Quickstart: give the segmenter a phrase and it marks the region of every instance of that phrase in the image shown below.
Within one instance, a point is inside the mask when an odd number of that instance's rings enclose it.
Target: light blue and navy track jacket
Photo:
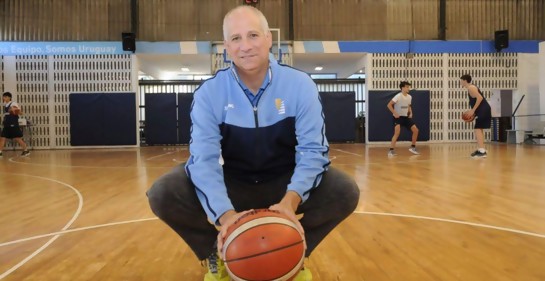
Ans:
[[[230,209],[234,209],[228,197],[223,176],[224,172],[244,181],[251,182],[263,182],[294,170],[288,189],[297,192],[304,202],[308,197],[310,191],[318,185],[329,164],[328,155],[329,146],[325,134],[324,116],[316,85],[307,74],[287,66],[278,64],[274,59],[270,59],[269,71],[257,95],[253,95],[238,77],[234,66],[221,70],[213,77],[206,81],[195,91],[191,112],[192,125],[190,147],[190,156],[185,167],[187,174],[196,187],[198,197],[210,220],[217,223],[220,216]],[[223,168],[219,162],[220,152],[224,160]]]

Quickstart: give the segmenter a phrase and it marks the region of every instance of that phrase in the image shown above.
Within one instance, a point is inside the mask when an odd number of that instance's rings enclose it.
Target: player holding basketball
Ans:
[[[3,129],[1,133],[0,140],[0,157],[4,155],[2,151],[6,142],[6,138],[13,139],[22,147],[23,151],[21,156],[27,156],[31,154],[27,147],[26,143],[22,140],[23,134],[18,122],[19,118],[15,112],[21,110],[18,104],[12,101],[12,94],[9,92],[5,92],[2,97],[4,105],[3,116]]]
[[[195,92],[191,113],[192,125],[190,147],[190,157],[184,167],[180,165],[156,181],[148,192],[150,205],[153,212],[181,236],[200,260],[207,260],[209,270],[204,277],[205,281],[229,280],[223,263],[218,257],[217,252],[223,245],[227,228],[247,210],[265,208],[279,211],[291,218],[304,234],[307,246],[306,253],[307,258],[319,243],[356,208],[359,198],[359,190],[354,180],[338,170],[329,166],[328,152],[329,148],[325,135],[324,117],[316,85],[306,73],[278,64],[269,52],[272,45],[272,36],[266,19],[260,11],[250,6],[241,6],[232,10],[225,16],[223,26],[225,47],[233,63],[231,67],[218,71],[214,77],[204,82]],[[293,280],[298,281],[311,280],[312,276],[308,268],[303,268]],[[296,219],[296,214],[305,214],[301,220]],[[219,162],[220,152],[224,162],[223,167]]]
[[[468,89],[469,104],[471,109],[464,114],[470,116],[474,116],[475,123],[474,130],[478,148],[476,151],[471,154],[472,157],[481,158],[487,157],[487,152],[484,147],[484,129],[489,129],[491,126],[491,108],[489,104],[484,97],[480,89],[471,83],[473,78],[468,74],[460,76],[461,85]]]
[[[409,93],[412,85],[408,82],[404,81],[399,84],[401,92],[397,93],[388,104],[387,107],[393,115],[394,129],[394,134],[391,140],[391,146],[388,153],[388,156],[396,156],[395,149],[397,140],[400,134],[401,126],[402,126],[412,131],[412,144],[409,150],[412,153],[418,155],[419,153],[416,148],[416,143],[419,131],[412,119],[412,106],[411,108],[412,97]]]

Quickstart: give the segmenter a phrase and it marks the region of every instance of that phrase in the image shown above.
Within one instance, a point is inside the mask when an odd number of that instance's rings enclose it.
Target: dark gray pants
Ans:
[[[147,193],[152,211],[183,238],[199,259],[203,260],[213,253],[218,231],[208,220],[205,212],[198,199],[194,186],[187,176],[184,169],[185,163],[178,166],[158,179]],[[311,192],[307,201],[299,206],[296,213],[304,213],[304,217],[300,221],[304,229],[307,246],[306,257],[310,254],[332,229],[353,212],[359,202],[359,188],[353,179],[335,168],[330,167],[328,172],[323,175],[320,185]],[[225,182],[228,189],[228,195],[237,212],[251,209],[266,208],[279,202],[283,197],[292,174],[290,173],[271,181],[256,184],[239,181],[225,174]]]

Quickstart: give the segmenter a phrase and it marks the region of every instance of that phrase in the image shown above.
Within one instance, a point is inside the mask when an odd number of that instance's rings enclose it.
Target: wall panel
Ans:
[[[293,0],[294,10],[294,39],[299,41],[312,40],[438,40],[439,0]],[[119,41],[121,33],[131,30],[131,0],[2,0],[0,4],[0,40],[9,41]],[[510,30],[510,38],[516,40],[545,40],[545,0],[446,0],[447,40],[491,40],[495,30],[506,29]],[[222,20],[226,12],[238,5],[242,4],[242,0],[138,0],[138,28],[137,39],[142,41],[222,41]],[[282,29],[282,40],[289,39],[289,0],[261,0],[257,6],[265,14],[271,27]]]
[[[494,38],[494,31],[504,29],[508,29],[510,38],[515,40],[532,39],[545,39],[544,29],[545,15],[545,1],[541,0],[490,0],[486,1],[464,0],[447,0],[447,39],[452,40],[490,40]]]
[[[147,1],[139,1],[139,27],[138,40],[149,41],[219,41],[223,40],[223,33],[222,28],[224,15],[231,9],[242,3],[240,0],[226,0],[222,1],[208,0],[189,0],[185,1],[173,0],[149,0]],[[266,1],[262,1],[256,6],[266,15],[270,28],[281,28],[283,40],[288,38],[288,28],[287,21],[288,19],[287,0],[270,0]]]
[[[98,40],[120,40],[121,32],[130,30],[130,1],[126,0],[80,0],[76,1],[68,0],[5,0],[0,2],[0,6],[3,10],[0,14],[0,40],[11,41],[58,41],[81,40],[91,41]]]

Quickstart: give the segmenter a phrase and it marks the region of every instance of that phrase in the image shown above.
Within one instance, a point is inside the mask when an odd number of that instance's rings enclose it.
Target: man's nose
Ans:
[[[241,40],[240,49],[243,51],[247,51],[251,49],[252,47],[251,43],[250,43],[249,39],[245,38],[244,38],[242,39]]]

